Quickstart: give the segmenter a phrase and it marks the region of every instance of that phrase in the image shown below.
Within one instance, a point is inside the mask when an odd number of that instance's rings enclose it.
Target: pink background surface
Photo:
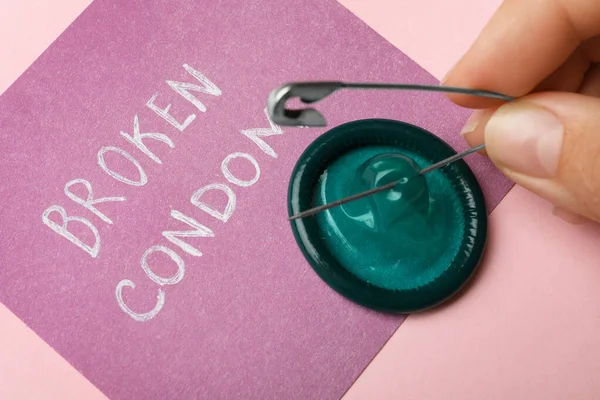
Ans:
[[[490,249],[482,272],[470,290],[450,306],[426,314],[410,316],[348,393],[349,398],[369,397],[419,399],[442,398],[514,398],[565,398],[592,399],[600,390],[597,374],[600,351],[596,335],[600,328],[598,250],[599,233],[595,227],[569,227],[550,215],[548,205],[515,188],[492,214]],[[455,1],[452,8],[444,1],[346,1],[349,7],[389,40],[435,75],[440,78],[466,48],[498,2]],[[0,398],[14,399],[39,398],[90,398],[101,395],[63,360],[4,308],[0,308]],[[29,7],[2,0],[0,4],[0,52],[4,61],[0,67],[0,82],[4,90],[87,3],[28,1]],[[400,34],[407,26],[422,30],[424,36]],[[458,22],[459,31],[447,31]],[[25,19],[23,10],[30,10]]]
[[[497,7],[501,4],[501,0],[340,0],[339,2],[368,24],[377,32],[414,60],[434,76],[440,80],[468,48],[489,19]]]

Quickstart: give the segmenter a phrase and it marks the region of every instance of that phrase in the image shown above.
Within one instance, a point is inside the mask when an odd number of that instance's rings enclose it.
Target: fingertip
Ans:
[[[488,109],[484,110],[477,110],[472,113],[460,133],[461,137],[468,143],[470,147],[474,147],[484,143],[484,135],[485,127],[490,118],[493,113],[493,110]],[[484,156],[488,155],[485,150],[482,150],[477,153]]]

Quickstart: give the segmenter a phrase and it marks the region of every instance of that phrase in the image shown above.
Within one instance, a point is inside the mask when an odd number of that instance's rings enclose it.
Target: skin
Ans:
[[[548,200],[555,206],[554,214],[572,223],[591,221],[600,222],[600,0],[505,0],[469,50],[447,75],[443,81],[444,85],[496,91],[518,98],[516,102],[505,104],[492,100],[459,95],[448,96],[457,105],[477,110],[465,128],[465,140],[472,146],[486,142],[486,154],[509,179]],[[510,156],[520,155],[523,164],[534,158],[524,144],[504,144],[505,137],[497,134],[499,117],[541,110],[554,117],[563,125],[561,146],[555,141],[547,145],[561,151],[555,164],[547,162],[545,170],[528,168],[517,168],[504,162]]]

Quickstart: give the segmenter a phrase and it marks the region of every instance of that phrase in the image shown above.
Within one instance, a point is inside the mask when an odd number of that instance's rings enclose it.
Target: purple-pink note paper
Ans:
[[[197,399],[238,398],[335,399],[343,394],[400,324],[403,318],[370,312],[338,296],[316,277],[297,248],[288,224],[286,198],[289,175],[299,155],[323,130],[274,126],[264,112],[269,91],[288,81],[317,79],[435,84],[434,79],[333,0],[280,1],[276,0],[220,1],[96,0],[0,99],[2,229],[0,283],[0,300],[111,399]],[[468,114],[437,93],[340,92],[319,105],[332,126],[352,120],[373,117],[399,119],[427,128],[461,150],[465,147],[457,134]],[[484,158],[474,156],[469,160],[485,190],[490,211],[510,187]]]

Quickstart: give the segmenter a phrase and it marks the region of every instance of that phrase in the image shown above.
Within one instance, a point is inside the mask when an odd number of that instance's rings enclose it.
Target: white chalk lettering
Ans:
[[[273,158],[277,158],[278,156],[274,150],[265,141],[260,138],[263,137],[267,137],[275,135],[279,135],[283,134],[282,129],[277,125],[273,123],[269,116],[266,108],[265,107],[264,112],[270,125],[270,128],[259,128],[244,130],[241,131],[241,133],[253,141],[260,149]]]
[[[93,193],[91,183],[84,179],[76,179],[68,182],[65,186],[64,191],[67,196],[76,203],[81,205],[93,213],[105,222],[109,224],[113,224],[111,219],[97,209],[94,205],[99,203],[121,201],[125,201],[126,197],[108,197],[93,200]],[[82,184],[87,190],[87,199],[85,200],[70,191],[70,187],[76,184]]]
[[[147,176],[145,172],[139,163],[128,153],[124,150],[116,147],[103,147],[98,153],[98,163],[102,169],[112,177],[121,182],[133,186],[144,186],[147,182]],[[138,170],[140,176],[139,180],[135,181],[127,178],[108,168],[108,167],[104,158],[104,154],[110,151],[111,152],[115,152],[128,160],[135,165]]]
[[[194,91],[214,96],[220,96],[222,93],[220,89],[206,77],[199,72],[195,70],[186,63],[182,66],[203,85],[201,86],[194,84],[167,80],[167,84],[176,92],[194,105],[199,111],[204,112],[206,111],[206,106],[193,95],[189,91]]]
[[[246,153],[237,152],[229,155],[222,161],[221,168],[223,174],[228,181],[239,186],[243,187],[247,187],[251,186],[259,180],[260,174],[260,168],[256,160],[250,155]],[[247,181],[242,180],[236,177],[230,172],[229,168],[229,164],[233,159],[242,157],[248,160],[253,166],[255,170],[255,176],[251,180]]]
[[[42,215],[42,221],[54,231],[82,249],[92,257],[97,258],[100,248],[100,237],[97,228],[87,219],[80,217],[69,217],[63,207],[57,205],[53,205],[44,211]],[[83,224],[91,230],[95,238],[95,242],[93,246],[88,245],[68,231],[68,226],[69,222],[78,222]],[[52,212],[58,212],[62,219],[62,224],[58,224],[48,218]]]
[[[156,92],[146,104],[146,106],[155,112],[159,116],[165,120],[170,124],[177,129],[182,132],[191,124],[196,117],[196,114],[191,114],[187,117],[183,123],[178,122],[169,112],[172,104],[169,104],[163,109],[154,104],[154,102],[159,94]]]
[[[157,300],[156,304],[152,310],[146,313],[140,314],[133,311],[126,305],[124,301],[122,296],[122,292],[124,287],[130,287],[135,290],[135,285],[132,281],[128,280],[122,280],[117,284],[116,289],[116,295],[117,301],[120,307],[125,313],[138,322],[144,322],[149,320],[155,317],[160,311],[163,307],[165,302],[165,294],[163,289],[159,288],[158,291]]]
[[[121,135],[127,140],[134,145],[145,154],[154,161],[159,164],[162,164],[162,161],[152,152],[148,148],[143,142],[144,139],[148,138],[160,141],[166,144],[171,148],[174,148],[175,146],[173,142],[167,135],[159,133],[140,133],[139,119],[137,113],[134,117],[133,137],[128,134],[128,133],[121,131]]]
[[[236,205],[236,196],[232,189],[225,184],[219,183],[215,183],[203,187],[196,191],[192,196],[190,201],[194,205],[207,213],[223,222],[227,222],[232,215]],[[226,194],[228,198],[227,203],[222,213],[212,207],[201,201],[200,199],[206,192],[212,190],[220,190]]]
[[[189,238],[204,237],[214,237],[214,234],[212,230],[199,223],[192,218],[187,216],[176,210],[172,210],[170,215],[174,218],[185,223],[194,228],[194,230],[186,231],[165,231],[161,234],[168,240],[178,246],[187,253],[196,257],[202,256],[202,253],[196,248],[180,239],[179,237]]]
[[[156,283],[162,286],[175,284],[179,282],[183,279],[185,270],[185,264],[182,258],[173,250],[161,245],[155,245],[147,250],[143,255],[141,259],[141,263],[142,267],[149,278]],[[148,257],[153,253],[158,251],[167,254],[177,266],[177,271],[172,277],[165,278],[158,275],[152,271],[148,263]]]

